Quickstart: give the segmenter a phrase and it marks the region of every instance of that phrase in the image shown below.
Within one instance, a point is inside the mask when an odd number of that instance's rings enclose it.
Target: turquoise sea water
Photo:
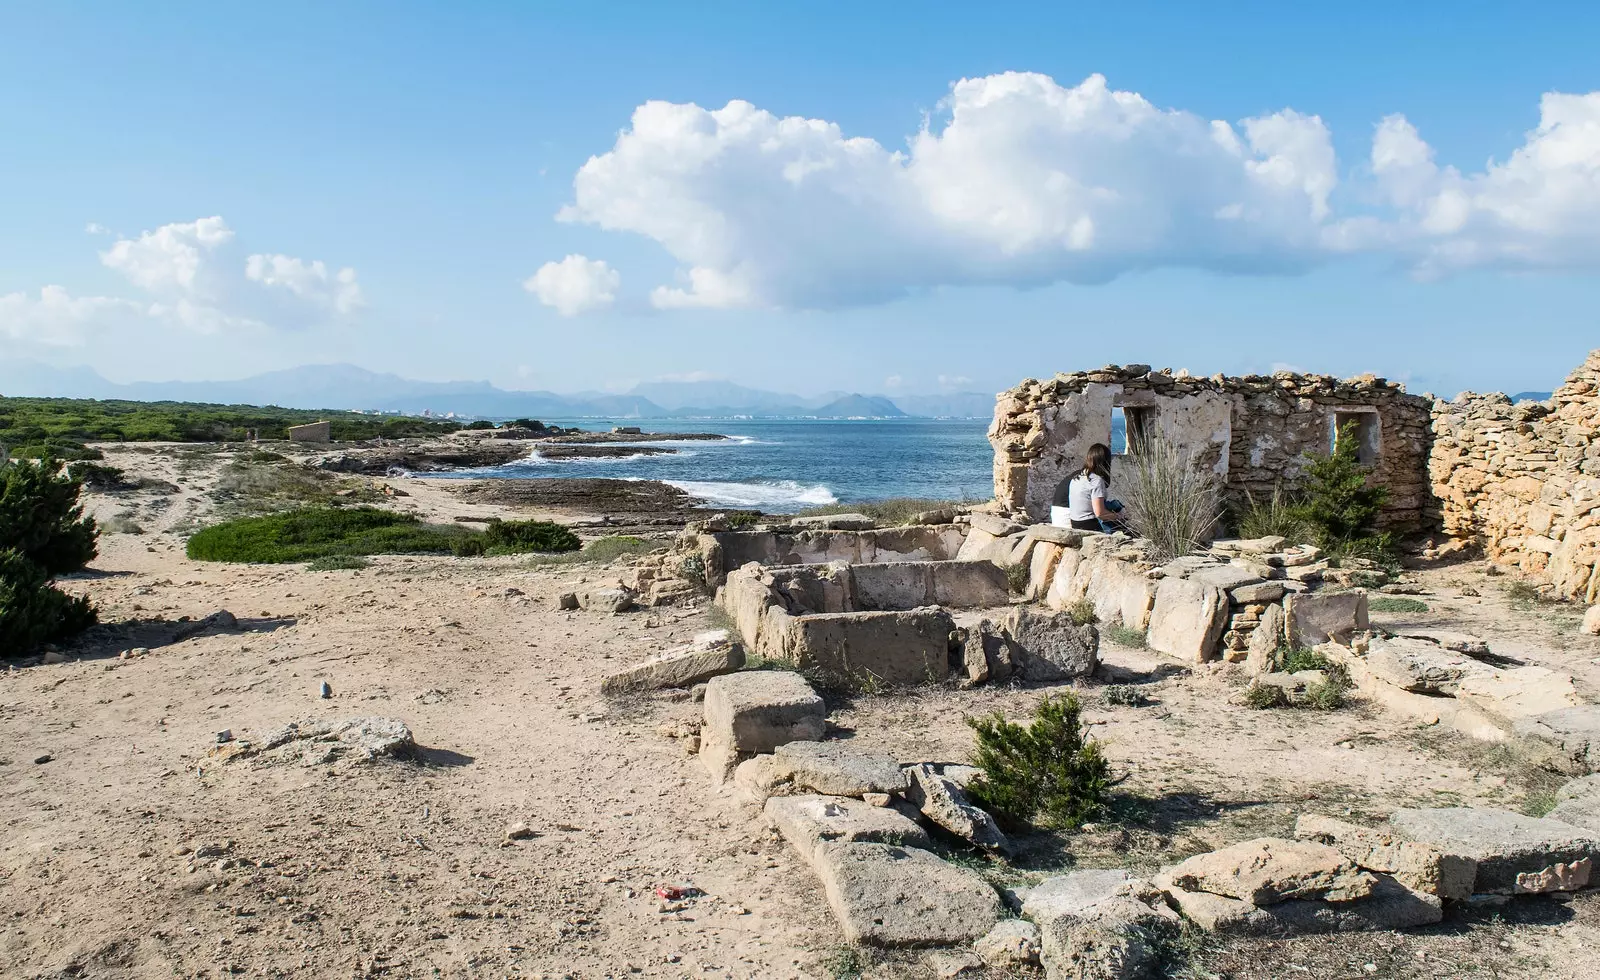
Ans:
[[[714,432],[734,437],[725,441],[650,442],[641,445],[675,448],[675,454],[607,459],[550,461],[536,457],[507,465],[460,472],[454,476],[489,476],[513,478],[594,477],[661,480],[681,488],[712,506],[751,507],[779,514],[822,504],[902,497],[921,497],[952,500],[985,500],[992,495],[992,451],[985,436],[987,420],[732,420],[645,422],[637,420],[545,420],[548,424],[573,425],[591,431],[608,431],[612,425],[638,425],[646,431]]]

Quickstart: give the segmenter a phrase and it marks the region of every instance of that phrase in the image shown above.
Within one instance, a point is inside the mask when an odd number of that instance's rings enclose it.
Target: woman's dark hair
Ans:
[[[1098,474],[1109,487],[1111,480],[1111,455],[1108,445],[1096,443],[1089,448],[1084,459],[1083,475]]]

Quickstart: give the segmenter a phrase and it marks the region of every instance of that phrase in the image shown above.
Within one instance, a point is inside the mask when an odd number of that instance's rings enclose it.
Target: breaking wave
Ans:
[[[733,482],[669,481],[664,481],[709,504],[736,507],[756,508],[776,512],[837,503],[835,495],[824,485],[807,485],[794,481],[782,481],[747,483]]]

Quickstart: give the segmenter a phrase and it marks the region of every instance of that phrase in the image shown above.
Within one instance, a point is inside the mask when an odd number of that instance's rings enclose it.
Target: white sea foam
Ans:
[[[736,507],[760,508],[780,512],[786,510],[836,503],[838,498],[824,485],[807,485],[794,481],[781,481],[754,483],[686,481],[671,480],[666,482],[709,504]]]

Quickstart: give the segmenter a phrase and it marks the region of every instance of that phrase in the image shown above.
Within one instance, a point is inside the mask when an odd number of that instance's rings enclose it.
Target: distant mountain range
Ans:
[[[232,381],[193,381],[113,383],[87,368],[58,368],[32,361],[0,360],[0,395],[249,404],[311,409],[347,409],[494,418],[687,418],[788,417],[843,418],[955,417],[990,418],[995,396],[976,392],[929,396],[885,396],[833,391],[811,398],[750,388],[725,381],[648,382],[637,385],[627,393],[522,391],[503,390],[483,381],[423,382],[343,364],[302,366]]]
[[[1518,402],[1527,400],[1543,402],[1549,399],[1553,396],[1553,392],[1529,392],[1520,392],[1510,396],[1512,402]]]

